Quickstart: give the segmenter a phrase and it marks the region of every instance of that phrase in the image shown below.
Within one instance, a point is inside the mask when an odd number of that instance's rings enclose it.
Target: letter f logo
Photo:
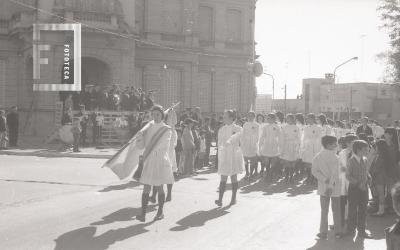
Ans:
[[[40,56],[40,52],[43,51],[49,51],[50,49],[50,45],[42,45],[38,44],[38,43],[40,39],[40,29],[37,25],[33,25],[33,61],[34,59],[33,68],[33,79],[37,80],[40,79],[40,65],[43,64],[48,64],[48,58],[41,58]]]

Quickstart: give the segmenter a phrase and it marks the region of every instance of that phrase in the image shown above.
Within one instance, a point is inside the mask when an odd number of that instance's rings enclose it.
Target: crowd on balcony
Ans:
[[[84,105],[86,110],[90,111],[95,110],[125,111],[138,111],[142,112],[150,109],[154,103],[154,95],[155,90],[151,90],[146,92],[140,88],[130,87],[121,88],[119,85],[115,84],[110,86],[94,85],[86,85],[83,90],[79,94],[63,93],[60,97],[64,104],[64,110],[79,110],[81,105]]]

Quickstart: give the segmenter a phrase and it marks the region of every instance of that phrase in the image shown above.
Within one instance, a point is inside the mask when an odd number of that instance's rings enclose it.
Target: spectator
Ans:
[[[86,146],[86,145],[87,125],[89,120],[88,114],[87,114],[85,109],[85,105],[80,105],[80,110],[77,116],[80,121],[81,132],[80,137],[81,142],[82,146]]]
[[[399,249],[400,241],[400,221],[397,221],[395,224],[390,227],[385,229],[386,240],[387,250],[397,250]],[[400,216],[400,183],[398,183],[391,189],[391,193],[393,205],[395,211],[398,217]]]
[[[184,127],[182,135],[182,144],[184,157],[184,174],[193,174],[194,172],[194,161],[195,145],[192,130],[194,123],[193,119],[187,118],[184,123]]]
[[[210,127],[210,118],[206,117],[204,121],[204,128],[203,126],[205,141],[205,148],[206,146],[205,153],[205,163],[208,167],[209,163],[209,161],[211,145],[213,137],[213,132]]]
[[[0,150],[2,149],[6,149],[7,147],[7,120],[5,115],[5,111],[4,110],[0,110]]]
[[[362,125],[358,127],[357,126],[356,134],[358,135],[362,133],[366,134],[368,136],[373,136],[373,132],[371,127],[368,125],[368,121],[369,121],[368,117],[364,117],[361,121]]]
[[[17,147],[19,130],[19,118],[17,106],[13,106],[7,116],[7,123],[9,139],[9,146],[12,147]]]

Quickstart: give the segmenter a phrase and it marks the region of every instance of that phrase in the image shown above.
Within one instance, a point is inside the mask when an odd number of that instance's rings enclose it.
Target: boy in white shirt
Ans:
[[[327,239],[328,227],[328,222],[329,204],[332,200],[332,210],[334,222],[335,238],[342,238],[343,235],[341,223],[340,208],[340,194],[341,188],[339,176],[339,160],[336,154],[337,140],[334,136],[326,135],[322,137],[321,142],[323,148],[314,158],[312,162],[312,173],[318,181],[318,190],[317,192],[320,197],[321,212],[320,231],[317,235],[320,239]]]

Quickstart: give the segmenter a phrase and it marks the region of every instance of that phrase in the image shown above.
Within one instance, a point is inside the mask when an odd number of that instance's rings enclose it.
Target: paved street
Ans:
[[[206,170],[197,176],[180,180],[174,186],[173,201],[165,206],[165,220],[152,222],[157,206],[150,205],[146,223],[140,223],[133,217],[140,212],[141,187],[134,183],[121,184],[109,169],[99,168],[105,160],[91,159],[28,157],[1,155],[0,162],[0,249],[55,249],[59,250],[70,249],[152,249],[248,249],[287,250],[306,249],[319,250],[363,249],[372,250],[385,249],[383,229],[392,223],[395,218],[368,218],[369,228],[377,240],[354,241],[347,239],[338,241],[333,239],[331,234],[329,241],[316,241],[315,237],[319,224],[319,199],[313,191],[306,187],[288,186],[284,184],[268,185],[262,181],[251,183],[242,180],[237,206],[218,209],[213,203],[217,196],[218,176],[212,171]],[[224,200],[225,205],[229,203],[231,193],[227,190]]]

